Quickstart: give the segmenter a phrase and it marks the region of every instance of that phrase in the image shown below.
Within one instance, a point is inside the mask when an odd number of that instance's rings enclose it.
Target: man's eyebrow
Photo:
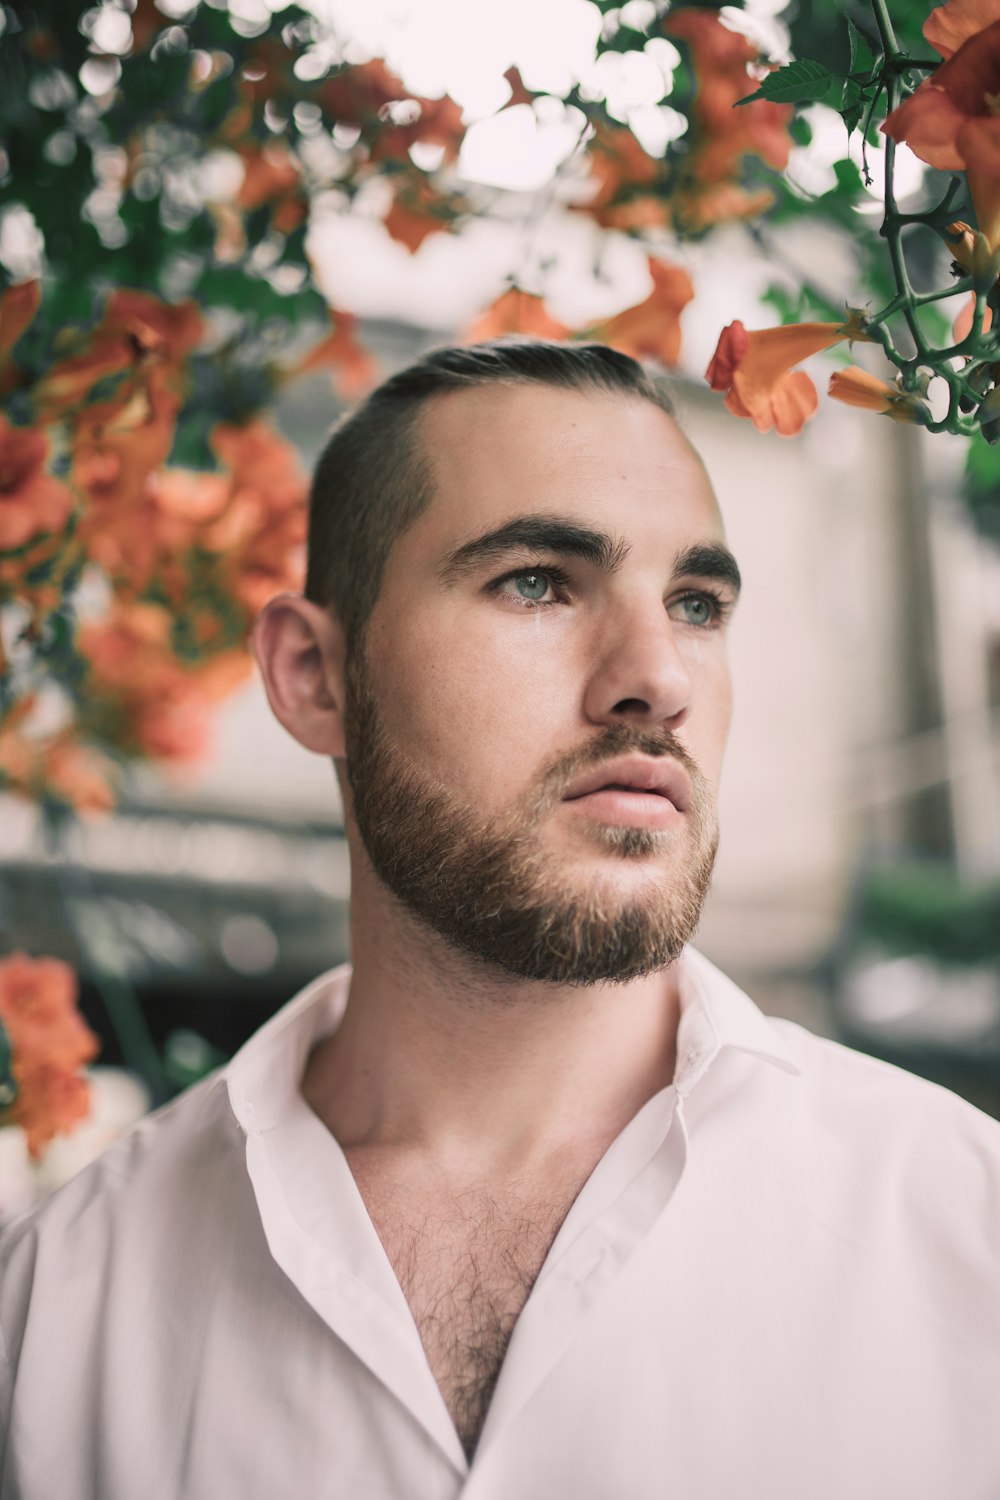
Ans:
[[[439,576],[444,583],[450,584],[472,571],[484,562],[517,549],[540,551],[578,557],[607,573],[613,573],[629,553],[630,547],[624,540],[558,517],[532,515],[513,518],[501,526],[469,541],[448,554],[438,568]]]
[[[735,558],[728,548],[718,543],[705,543],[692,546],[678,556],[674,568],[674,576],[691,575],[706,578],[712,578],[729,584],[735,593],[739,595],[742,585],[741,574]]]

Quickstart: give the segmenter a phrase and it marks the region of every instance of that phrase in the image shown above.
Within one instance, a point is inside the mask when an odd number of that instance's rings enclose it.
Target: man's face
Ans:
[[[393,548],[361,658],[352,662],[347,707],[347,753],[355,821],[376,874],[416,915],[456,946],[512,976],[572,984],[635,978],[670,963],[693,931],[710,875],[716,842],[715,799],[731,709],[724,623],[737,595],[717,508],[701,464],[671,419],[649,402],[532,385],[470,390],[436,399],[425,409],[422,431],[436,486],[433,501]]]

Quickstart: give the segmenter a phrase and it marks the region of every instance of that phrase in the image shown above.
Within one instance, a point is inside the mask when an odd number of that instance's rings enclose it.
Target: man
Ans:
[[[294,737],[337,767],[351,856],[353,969],[324,976],[268,1024],[224,1070],[152,1118],[6,1237],[0,1319],[5,1352],[3,1500],[303,1497],[502,1500],[993,1500],[1000,1492],[1000,1128],[948,1093],[763,1015],[688,946],[713,865],[716,795],[731,706],[725,639],[740,580],[705,473],[656,385],[631,361],[604,348],[513,342],[437,352],[389,381],[333,437],[314,480],[307,596],[275,599],[257,626],[256,651],[274,712]]]

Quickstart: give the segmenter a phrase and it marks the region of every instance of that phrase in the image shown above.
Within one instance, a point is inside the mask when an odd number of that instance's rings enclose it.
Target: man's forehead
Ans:
[[[429,470],[437,521],[451,531],[458,525],[470,536],[478,533],[482,522],[513,510],[549,512],[555,499],[564,512],[569,505],[580,518],[602,512],[603,518],[634,495],[659,510],[697,513],[701,529],[724,535],[718,506],[701,459],[673,417],[642,396],[521,382],[488,385],[436,396],[427,403],[421,419],[420,446]]]

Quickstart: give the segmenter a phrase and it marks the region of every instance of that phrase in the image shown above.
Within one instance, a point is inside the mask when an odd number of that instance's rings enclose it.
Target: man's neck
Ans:
[[[337,1032],[314,1052],[302,1083],[305,1099],[346,1149],[377,1148],[436,1163],[449,1177],[465,1180],[528,1175],[567,1153],[599,1157],[644,1103],[673,1078],[679,1006],[675,968],[627,984],[574,987],[511,979],[463,955],[421,925],[378,888],[366,889],[363,880],[352,896],[353,975],[347,1009]]]

